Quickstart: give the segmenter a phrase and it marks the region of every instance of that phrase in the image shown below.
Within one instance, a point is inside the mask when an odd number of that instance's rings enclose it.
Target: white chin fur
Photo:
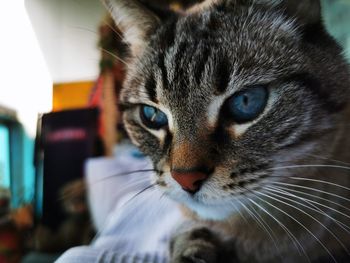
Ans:
[[[200,217],[203,219],[210,220],[220,221],[226,219],[235,213],[235,211],[232,206],[228,205],[213,205],[203,204],[198,202],[194,200],[189,200],[183,205],[185,205],[192,210]]]

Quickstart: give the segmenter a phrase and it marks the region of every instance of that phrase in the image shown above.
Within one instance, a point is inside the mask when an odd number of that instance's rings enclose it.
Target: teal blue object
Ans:
[[[27,135],[22,125],[14,118],[4,117],[0,116],[0,186],[10,189],[11,195],[11,203],[12,207],[18,207],[23,204],[32,203],[35,195],[35,172],[33,163],[34,149],[34,139]]]
[[[350,0],[322,0],[323,18],[325,23],[328,30],[335,39],[341,44],[344,49],[344,53],[350,62]]]
[[[0,124],[0,187],[9,188],[10,188],[10,146],[9,129],[7,126]]]

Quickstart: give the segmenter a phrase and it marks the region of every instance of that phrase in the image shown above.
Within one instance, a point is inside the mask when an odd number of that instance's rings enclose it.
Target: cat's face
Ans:
[[[131,138],[152,160],[158,172],[156,179],[159,185],[169,196],[191,208],[202,217],[212,219],[222,219],[233,213],[241,197],[249,195],[251,189],[261,188],[271,180],[282,180],[284,175],[272,169],[279,166],[296,164],[311,154],[321,151],[331,151],[331,147],[326,147],[320,142],[331,136],[337,123],[336,113],[344,105],[343,89],[345,77],[338,72],[344,72],[345,65],[338,54],[338,47],[317,24],[318,35],[308,40],[299,21],[263,5],[240,4],[238,0],[236,5],[218,5],[203,11],[174,16],[152,33],[147,43],[131,62],[126,83],[121,96],[121,103],[125,106],[124,117],[125,124]],[[328,41],[324,46],[316,44],[322,38]],[[338,86],[335,90],[329,91],[329,85]]]

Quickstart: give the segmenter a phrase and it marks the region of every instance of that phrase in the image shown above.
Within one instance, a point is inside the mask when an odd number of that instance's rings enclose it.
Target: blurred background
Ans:
[[[119,30],[115,26],[98,0],[18,0],[0,2],[0,31],[2,35],[0,43],[0,262],[21,262],[26,254],[39,253],[49,256],[45,262],[50,262],[69,247],[89,243],[102,220],[93,216],[91,224],[91,212],[87,203],[87,198],[85,180],[88,166],[91,171],[101,171],[114,162],[118,155],[131,154],[133,163],[137,163],[137,158],[143,158],[134,148],[126,147],[124,151],[119,151],[117,145],[125,145],[127,140],[118,112],[118,96],[124,77],[124,66],[123,58],[128,51],[121,39]],[[344,48],[345,56],[350,60],[350,0],[322,0],[324,19],[328,29]],[[197,1],[185,1],[143,0],[150,4],[177,9],[185,8]],[[84,237],[76,238],[76,234],[70,227],[75,225],[83,226]],[[66,243],[67,237],[74,241]],[[59,236],[64,231],[65,237]],[[92,162],[97,158],[99,163]]]

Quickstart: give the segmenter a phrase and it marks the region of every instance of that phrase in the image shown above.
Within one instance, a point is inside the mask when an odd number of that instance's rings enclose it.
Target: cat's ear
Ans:
[[[286,11],[287,14],[297,19],[297,21],[303,25],[310,25],[319,23],[321,20],[321,7],[320,0],[276,0],[276,1],[281,8]]]
[[[102,2],[110,13],[117,26],[118,26],[123,33],[125,42],[130,46],[131,52],[133,56],[138,56],[143,50],[146,44],[148,38],[151,33],[157,28],[160,23],[160,19],[156,15],[137,0],[101,0]]]
[[[187,10],[186,11],[187,14],[196,13],[197,13],[204,10],[208,9],[212,6],[216,4],[222,3],[226,2],[223,0],[206,0],[204,1],[194,5]]]

